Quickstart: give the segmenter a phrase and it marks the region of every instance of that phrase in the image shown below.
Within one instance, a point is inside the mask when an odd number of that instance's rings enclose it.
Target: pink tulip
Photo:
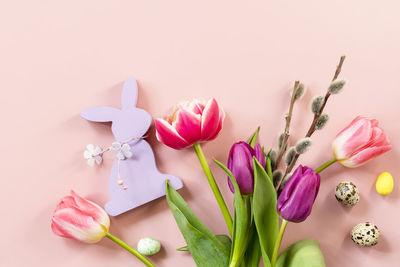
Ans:
[[[392,147],[387,136],[385,134],[382,129],[378,127],[378,121],[373,119],[371,120],[367,118],[358,116],[348,126],[339,133],[334,141],[332,146],[335,157],[342,165],[349,167],[356,167],[365,163],[369,160],[392,149]]]
[[[52,219],[52,223],[51,227],[54,233],[62,237],[75,239],[76,240],[87,243],[95,243],[100,241],[108,232],[110,225],[110,219],[106,212],[96,204],[79,196],[73,191],[71,191],[71,195],[65,196],[57,206]]]
[[[156,135],[158,140],[168,146],[175,149],[183,149],[196,143],[213,140],[217,136],[221,129],[225,114],[222,108],[220,108],[216,100],[212,98],[205,104],[197,100],[190,101],[179,104],[174,110],[172,114],[166,119],[156,119],[155,124],[157,130]]]

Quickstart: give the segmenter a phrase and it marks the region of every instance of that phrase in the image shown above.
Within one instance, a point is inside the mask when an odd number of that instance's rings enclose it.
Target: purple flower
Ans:
[[[320,184],[320,175],[316,173],[312,168],[300,165],[294,172],[282,191],[278,199],[277,206],[277,211],[283,219],[293,222],[302,222],[310,215],[314,202],[319,190]]]
[[[261,147],[258,143],[254,149],[249,145],[245,142],[241,141],[242,142],[235,143],[231,148],[229,155],[228,164],[228,168],[233,174],[237,182],[240,189],[241,194],[244,195],[252,194],[254,190],[254,177],[253,156],[255,156],[259,163],[265,168],[265,160],[263,152]],[[228,179],[228,184],[231,191],[234,192],[234,188],[229,178]]]

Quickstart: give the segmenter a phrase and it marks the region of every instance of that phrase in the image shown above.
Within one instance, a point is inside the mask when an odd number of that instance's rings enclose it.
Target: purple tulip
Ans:
[[[278,199],[277,206],[277,211],[283,219],[293,222],[302,222],[310,215],[314,201],[318,193],[320,185],[320,175],[316,173],[312,168],[300,165],[294,172],[282,191]]]
[[[242,141],[234,144],[231,148],[229,155],[228,164],[228,168],[232,173],[236,180],[240,189],[241,194],[244,195],[252,194],[254,190],[254,177],[253,156],[255,156],[259,163],[265,168],[265,160],[263,152],[261,146],[258,144],[256,144],[254,150],[250,145]],[[228,184],[231,191],[234,192],[234,188],[228,176]]]

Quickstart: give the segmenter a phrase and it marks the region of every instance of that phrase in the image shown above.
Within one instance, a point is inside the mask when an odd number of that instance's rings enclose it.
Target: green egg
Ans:
[[[161,248],[161,245],[159,241],[153,238],[143,238],[141,239],[140,239],[137,245],[137,250],[143,255],[144,255],[148,256],[153,255],[159,252]]]

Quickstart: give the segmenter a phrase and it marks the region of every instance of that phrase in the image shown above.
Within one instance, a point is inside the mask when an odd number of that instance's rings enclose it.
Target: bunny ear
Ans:
[[[122,94],[122,108],[125,109],[135,107],[137,102],[138,94],[138,89],[136,80],[132,77],[128,77],[130,78],[127,78],[124,84]]]
[[[101,106],[99,107],[94,107],[86,109],[80,113],[81,117],[89,121],[98,122],[109,122],[114,120],[117,116],[120,111],[119,109],[111,107]]]

